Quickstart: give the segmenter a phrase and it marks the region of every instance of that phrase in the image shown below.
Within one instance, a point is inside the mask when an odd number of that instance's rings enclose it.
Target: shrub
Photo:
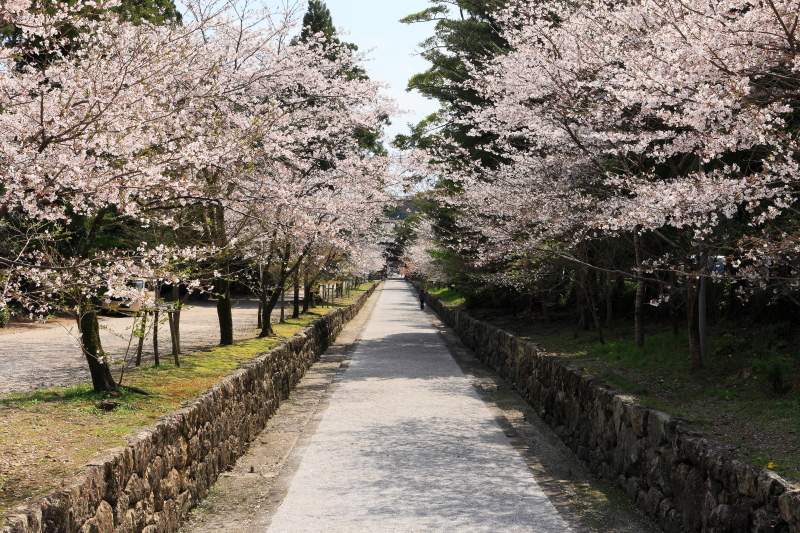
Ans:
[[[792,363],[790,359],[780,354],[773,350],[768,358],[754,361],[754,366],[757,372],[764,377],[770,384],[774,393],[784,393],[788,391],[791,386],[790,382],[791,376]]]

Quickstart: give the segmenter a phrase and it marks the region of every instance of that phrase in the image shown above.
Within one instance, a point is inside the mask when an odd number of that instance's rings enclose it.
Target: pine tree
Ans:
[[[491,157],[481,152],[480,147],[490,140],[483,136],[470,136],[467,132],[472,128],[459,122],[473,107],[482,107],[490,104],[478,96],[474,90],[459,85],[470,78],[469,67],[477,65],[499,54],[506,53],[509,48],[507,42],[499,35],[492,13],[504,5],[505,0],[458,0],[452,2],[457,10],[457,16],[453,16],[452,7],[437,0],[430,0],[434,6],[400,20],[407,24],[436,21],[435,34],[421,43],[422,57],[432,64],[426,71],[412,76],[408,84],[408,90],[416,90],[425,96],[439,101],[442,107],[441,111],[428,117],[412,128],[411,135],[399,135],[395,142],[401,147],[412,147],[425,148],[429,143],[426,132],[434,130],[443,132],[450,140],[472,152],[474,157],[482,159],[485,164],[491,164]]]

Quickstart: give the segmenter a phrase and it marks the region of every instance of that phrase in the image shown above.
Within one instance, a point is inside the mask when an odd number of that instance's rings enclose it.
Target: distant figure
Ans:
[[[424,310],[425,302],[425,290],[421,289],[419,293],[419,297],[420,307],[421,310]]]

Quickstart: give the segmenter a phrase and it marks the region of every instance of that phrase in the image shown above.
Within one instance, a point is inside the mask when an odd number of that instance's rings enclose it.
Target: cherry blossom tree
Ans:
[[[189,4],[182,25],[161,26],[121,21],[112,10],[116,4],[91,2],[93,17],[85,17],[85,4],[35,11],[25,2],[2,4],[1,19],[21,29],[23,40],[0,51],[0,102],[2,186],[0,204],[6,248],[3,254],[5,302],[14,300],[36,314],[64,308],[74,311],[96,390],[112,390],[115,385],[99,341],[96,308],[98,292],[134,298],[125,281],[136,276],[183,283],[168,266],[199,254],[196,246],[186,250],[129,243],[115,250],[102,247],[105,226],[112,220],[131,225],[175,227],[185,210],[202,210],[194,231],[218,254],[236,254],[237,235],[230,235],[229,222],[249,220],[260,229],[269,218],[281,242],[301,251],[316,239],[338,239],[345,231],[358,232],[372,218],[384,196],[386,158],[366,155],[352,135],[356,129],[376,130],[392,107],[378,95],[379,84],[337,75],[362,59],[349,53],[330,58],[314,39],[289,46],[292,13],[274,13],[250,3]],[[30,42],[36,42],[41,60],[20,64]],[[267,233],[251,235],[249,242],[264,241]],[[74,28],[67,38],[59,29]],[[319,160],[335,161],[321,169]]]
[[[727,268],[724,275],[744,277],[762,286],[777,279],[789,288],[797,286],[798,118],[800,75],[797,52],[798,2],[789,0],[754,4],[738,2],[707,3],[639,0],[620,4],[521,1],[512,2],[497,15],[512,51],[474,70],[472,87],[493,105],[477,108],[466,120],[477,134],[498,136],[493,149],[503,164],[493,169],[477,163],[455,177],[461,192],[447,199],[463,213],[461,222],[475,237],[471,245],[481,262],[549,252],[582,265],[593,263],[582,243],[617,236],[629,238],[636,252],[632,270],[617,267],[618,273],[636,278],[641,306],[645,275],[674,272],[686,295],[693,365],[702,366],[697,312],[702,279],[711,276],[707,257],[727,256],[735,268]]]

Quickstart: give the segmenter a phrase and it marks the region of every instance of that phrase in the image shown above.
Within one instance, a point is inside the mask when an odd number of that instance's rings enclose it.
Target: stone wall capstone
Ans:
[[[178,410],[162,417],[154,426],[129,437],[127,446],[110,451],[107,456],[90,464],[80,473],[70,477],[54,492],[34,498],[27,504],[6,512],[1,533],[169,533],[177,531],[181,522],[206,494],[217,478],[245,452],[247,446],[262,430],[279,405],[311,366],[336,338],[343,328],[358,312],[378,285],[374,285],[351,306],[331,311],[273,349],[260,355],[216,384],[208,391]]]
[[[740,462],[733,448],[708,440],[680,420],[665,413],[639,405],[630,397],[608,388],[593,377],[543,351],[539,346],[472,317],[465,311],[446,305],[428,293],[427,303],[479,359],[517,389],[564,442],[596,475],[620,486],[634,503],[666,532],[741,533],[800,533],[800,490],[769,470]]]

